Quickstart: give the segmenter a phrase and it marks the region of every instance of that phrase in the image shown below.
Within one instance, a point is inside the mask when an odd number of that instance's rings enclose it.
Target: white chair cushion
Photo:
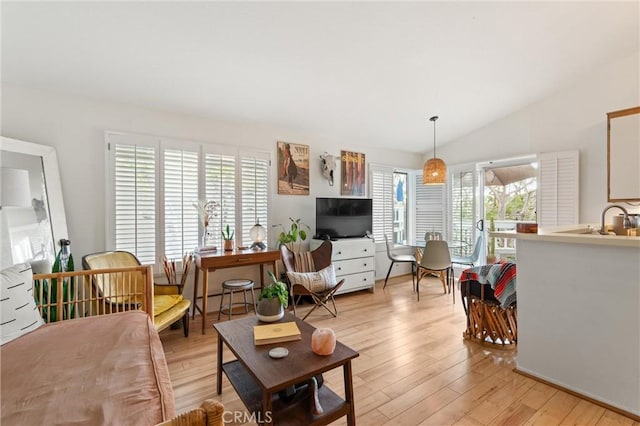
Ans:
[[[336,277],[333,265],[332,264],[321,270],[316,272],[287,272],[287,275],[291,284],[298,284],[303,286],[312,292],[317,293],[331,289],[337,285]]]
[[[1,320],[0,329],[1,339],[0,344],[2,345],[40,327],[44,323],[36,306],[33,295],[33,288],[32,271],[29,264],[18,264],[4,270],[0,271],[0,302]]]

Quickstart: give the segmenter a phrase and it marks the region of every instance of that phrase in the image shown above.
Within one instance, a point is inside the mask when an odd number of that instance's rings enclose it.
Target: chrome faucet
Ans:
[[[602,212],[601,219],[601,223],[600,234],[607,235],[607,231],[605,229],[605,215],[608,210],[612,208],[619,208],[624,213],[623,226],[625,228],[630,228],[631,226],[629,217],[628,212],[623,206],[617,204],[613,204],[604,208]]]

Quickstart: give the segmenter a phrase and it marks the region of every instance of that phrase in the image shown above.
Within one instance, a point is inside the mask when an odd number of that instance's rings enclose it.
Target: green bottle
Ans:
[[[64,319],[70,319],[76,317],[75,304],[71,304],[75,296],[75,277],[63,278],[62,290],[63,292],[63,303],[61,317],[57,316],[60,308],[56,306],[46,307],[51,303],[55,304],[57,300],[57,293],[58,287],[57,278],[52,278],[50,287],[46,280],[42,281],[42,302],[39,301],[40,289],[39,290],[40,282],[36,281],[36,301],[43,304],[42,315],[45,322],[54,322]],[[70,249],[70,241],[66,239],[60,239],[61,248],[57,255],[52,268],[52,273],[74,271],[74,261]]]

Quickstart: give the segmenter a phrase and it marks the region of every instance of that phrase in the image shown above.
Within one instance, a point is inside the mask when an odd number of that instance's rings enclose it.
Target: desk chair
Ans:
[[[414,291],[416,287],[414,271],[416,267],[416,259],[414,255],[408,255],[394,254],[391,252],[392,244],[389,240],[388,235],[384,234],[385,239],[387,255],[391,263],[388,272],[386,276],[385,281],[383,288],[386,288],[387,282],[391,271],[393,267],[394,263],[398,262],[411,263],[412,281]]]
[[[309,281],[313,281],[316,285],[318,280],[322,280],[322,276],[314,276],[319,271],[321,271],[332,265],[331,259],[332,255],[332,245],[330,241],[324,241],[319,247],[312,251],[300,253],[292,253],[285,244],[280,245],[281,258],[290,282],[290,293],[293,305],[294,315],[296,315],[296,297],[305,296],[310,296],[315,304],[311,310],[303,317],[304,321],[314,310],[320,306],[324,308],[335,317],[337,317],[337,309],[335,304],[334,293],[345,283],[344,279],[336,283],[326,283],[326,286],[318,288],[296,282],[296,280],[291,277],[296,275],[300,278],[300,282],[306,281],[304,275],[313,276]],[[331,301],[332,307],[327,304]],[[332,278],[335,280],[335,273]]]
[[[441,278],[446,274],[446,286],[443,280],[443,287],[447,288],[454,294],[452,263],[448,245],[446,241],[442,240],[429,240],[426,243],[422,257],[418,266],[417,279],[417,283],[416,287],[419,301],[419,280],[427,274],[432,272],[440,274]],[[455,304],[455,295],[453,295]]]
[[[156,330],[160,332],[182,318],[184,334],[188,338],[189,328],[188,310],[191,303],[189,299],[183,299],[180,286],[175,284],[154,284],[153,303],[153,320]],[[106,251],[87,255],[82,258],[83,267],[88,270],[109,269],[140,265],[139,260],[131,253],[124,251]],[[110,294],[117,294],[116,287],[127,285],[138,285],[138,282],[125,282],[121,273],[109,274],[102,280],[93,280],[92,285],[92,290],[108,301]],[[140,302],[135,300],[124,300],[119,297],[109,302],[116,304],[134,304]]]
[[[473,249],[471,255],[467,256],[453,256],[450,261],[454,264],[469,266],[473,267],[479,262],[480,252],[482,241],[482,236],[478,236]]]

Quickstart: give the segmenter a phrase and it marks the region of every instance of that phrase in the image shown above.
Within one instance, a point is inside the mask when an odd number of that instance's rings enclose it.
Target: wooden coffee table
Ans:
[[[261,324],[255,316],[217,323],[213,325],[218,334],[217,371],[217,393],[222,394],[222,372],[224,371],[249,412],[254,415],[257,422],[266,424],[319,425],[327,424],[345,415],[349,425],[355,425],[355,418],[351,360],[360,355],[356,352],[338,341],[333,354],[328,356],[318,356],[311,351],[311,336],[315,328],[287,312],[281,322],[296,321],[302,335],[302,340],[268,345],[255,346],[253,339],[253,326]],[[323,414],[314,417],[310,410],[310,396],[307,389],[297,393],[293,400],[289,402],[281,400],[277,393],[295,384],[307,381],[316,375],[337,368],[343,366],[345,393],[344,400],[324,385],[319,388],[319,400],[324,410]],[[289,352],[287,357],[280,359],[271,359],[267,353],[271,348],[279,346],[287,348]],[[237,359],[223,363],[223,342],[235,355]]]

